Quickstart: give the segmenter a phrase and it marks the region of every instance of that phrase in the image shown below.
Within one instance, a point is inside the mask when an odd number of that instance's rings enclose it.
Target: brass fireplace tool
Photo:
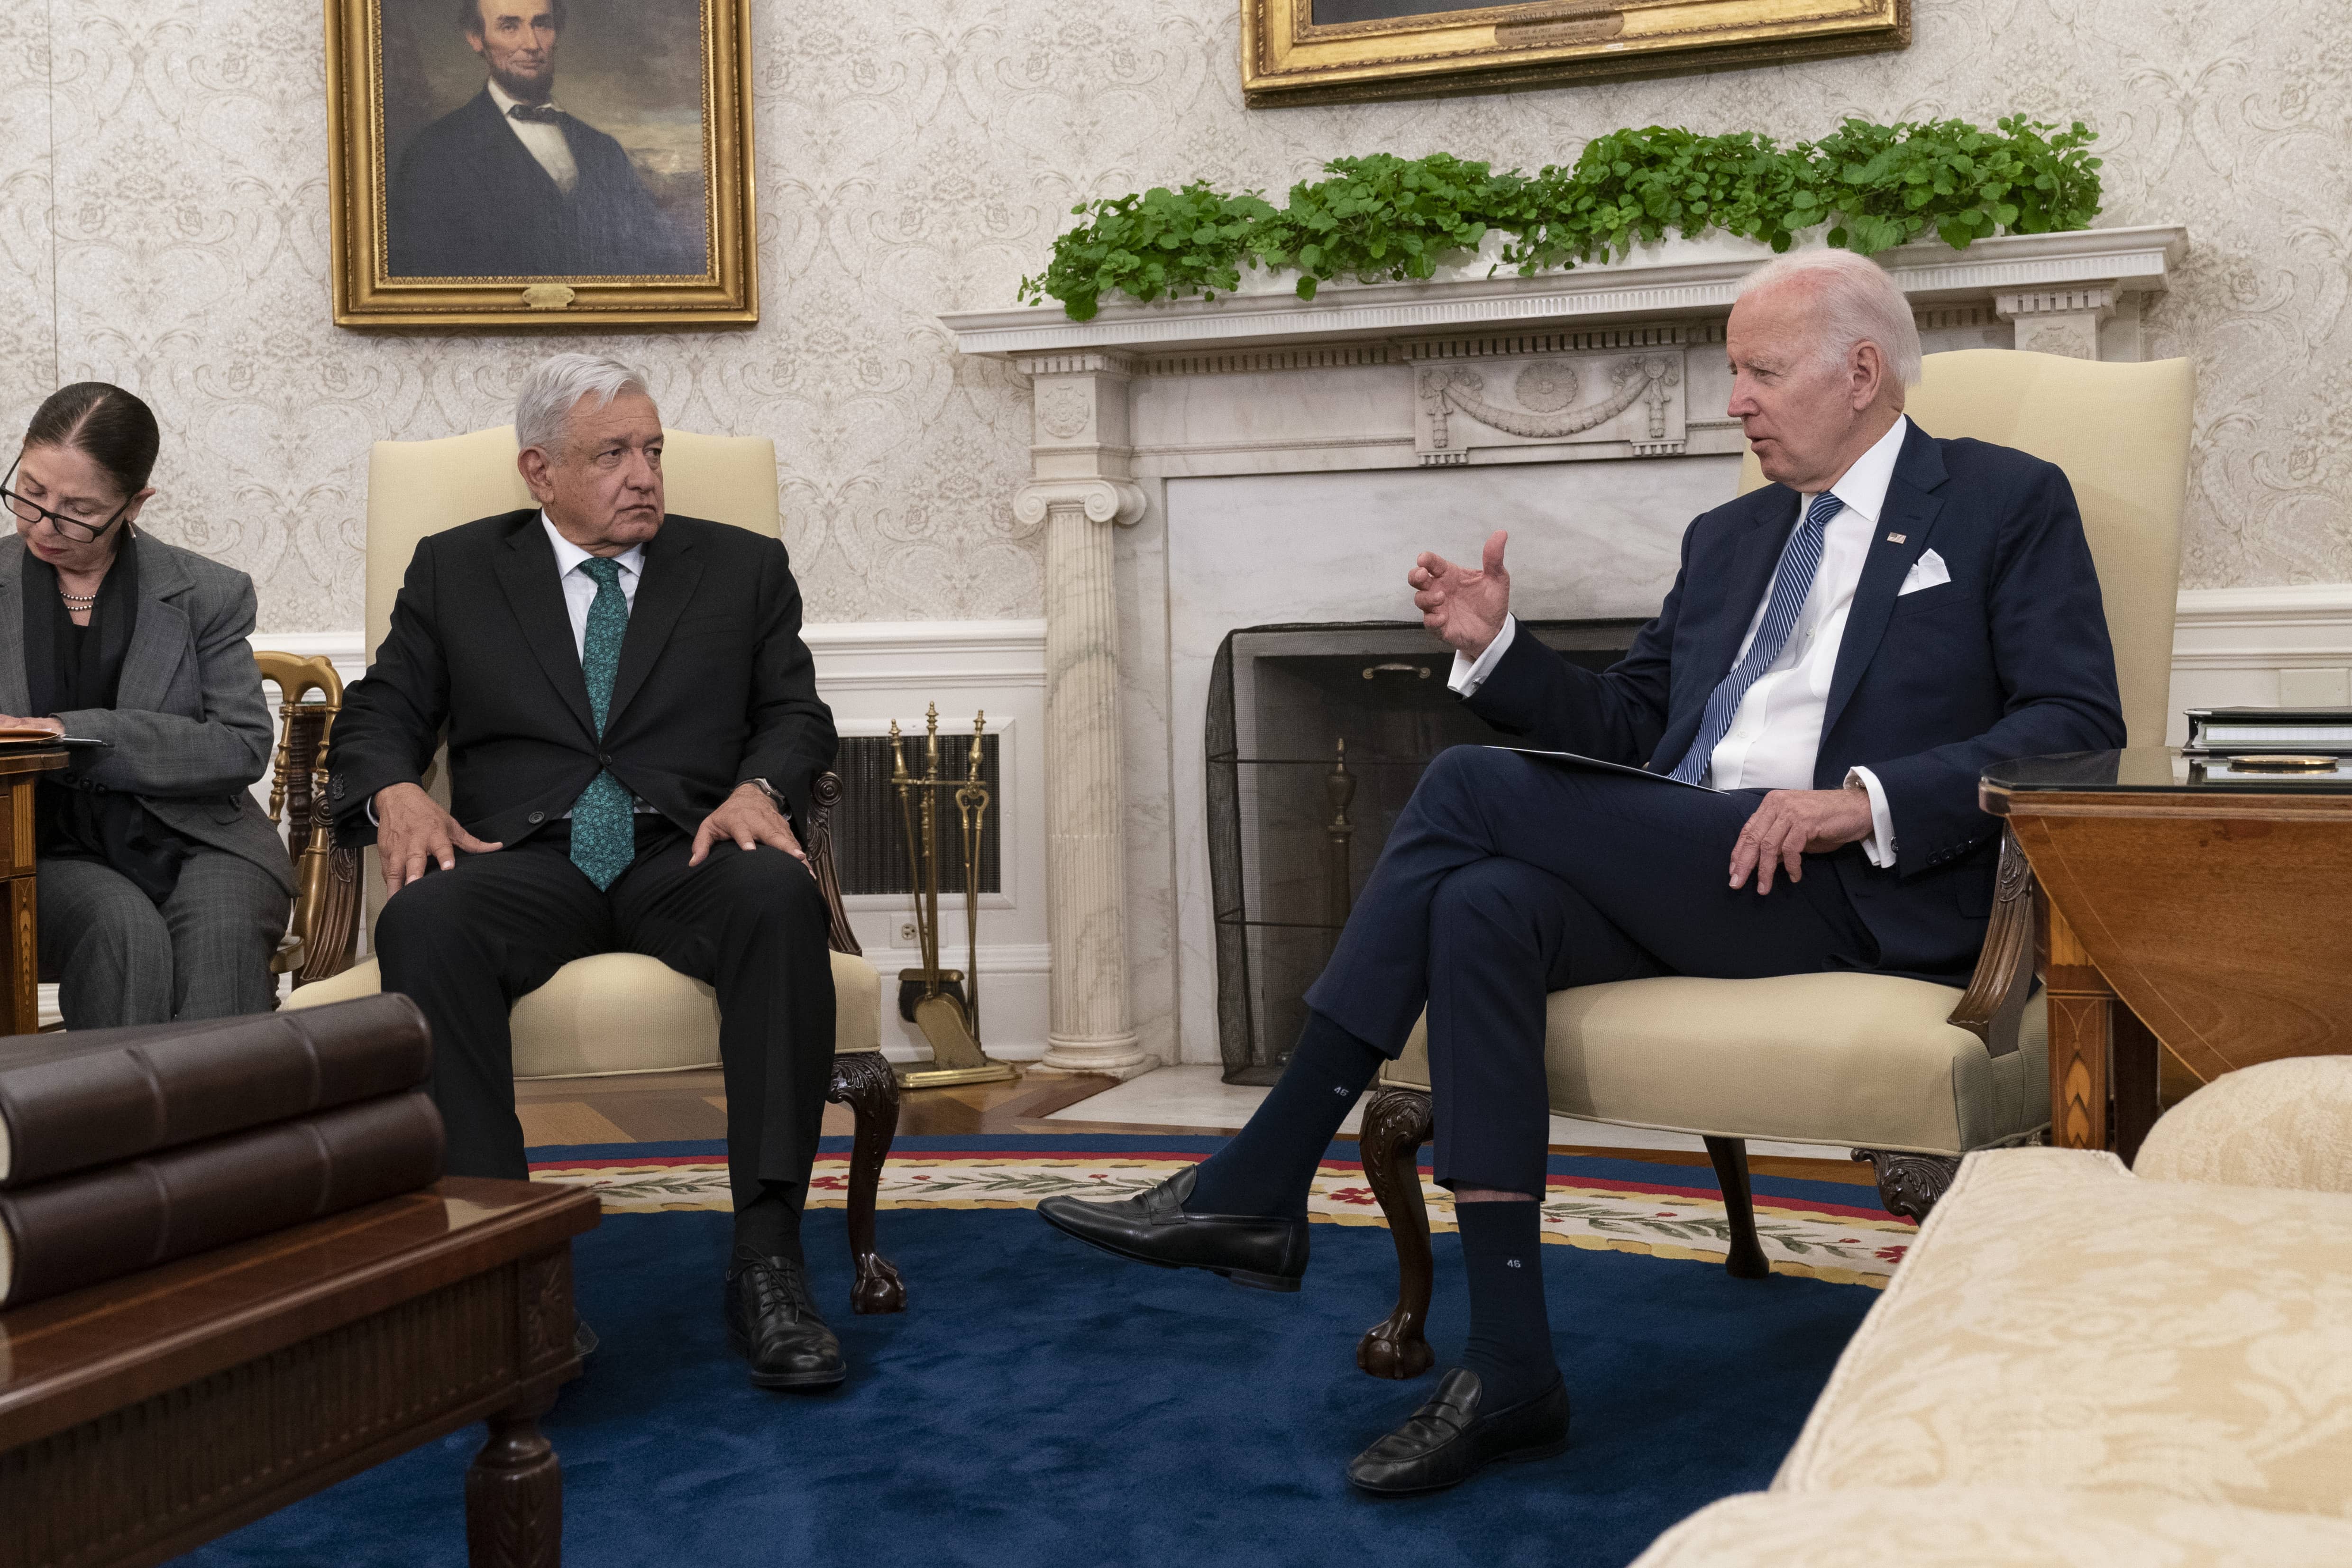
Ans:
[[[980,1037],[976,967],[982,834],[992,792],[982,777],[985,712],[976,714],[964,778],[942,777],[937,707],[928,708],[923,774],[909,773],[898,722],[890,724],[893,773],[909,858],[923,963],[899,972],[900,1016],[919,1027],[934,1050],[930,1067],[896,1069],[901,1087],[918,1089],[1007,1080],[1019,1076],[1014,1065],[987,1057]],[[961,834],[968,946],[966,968],[961,972],[940,966],[939,879],[940,792],[952,792]]]

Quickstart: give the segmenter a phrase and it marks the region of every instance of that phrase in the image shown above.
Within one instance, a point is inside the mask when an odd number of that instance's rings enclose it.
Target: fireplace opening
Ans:
[[[1213,667],[1206,725],[1206,798],[1218,987],[1218,1026],[1225,1082],[1266,1085],[1279,1076],[1304,1023],[1306,991],[1319,973],[1399,815],[1429,762],[1448,746],[1503,741],[1446,688],[1454,656],[1417,622],[1272,625],[1235,630],[1223,638]],[[1601,669],[1621,659],[1642,619],[1521,621],[1518,627],[1589,668]]]

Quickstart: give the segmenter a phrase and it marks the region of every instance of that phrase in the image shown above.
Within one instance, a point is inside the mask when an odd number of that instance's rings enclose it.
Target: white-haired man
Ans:
[[[420,541],[368,675],[349,689],[331,740],[330,796],[342,841],[377,843],[388,895],[375,934],[384,988],[411,995],[433,1028],[435,1095],[447,1127],[452,1174],[524,1178],[524,1137],[514,1112],[509,1007],[572,960],[607,950],[645,952],[717,990],[736,1243],[725,1279],[726,1324],[761,1387],[827,1387],[845,1375],[838,1344],[810,1300],[798,1233],[834,1054],[834,1005],[824,903],[793,831],[837,743],[801,633],[802,602],[782,542],[734,526],[665,513],[662,423],[641,374],[614,360],[566,353],[534,368],[517,399],[518,467],[539,506],[459,525]],[[420,784],[446,729],[452,809],[445,812]]]
[[[2056,468],[2009,448],[1933,437],[1904,417],[1905,389],[1920,376],[1919,342],[1907,303],[1877,266],[1843,251],[1783,258],[1747,281],[1729,321],[1730,404],[1770,484],[1690,523],[1676,584],[1621,664],[1594,675],[1514,630],[1499,531],[1475,569],[1423,553],[1406,576],[1426,625],[1457,651],[1452,689],[1507,735],[1706,785],[1717,794],[1466,746],[1442,753],[1418,785],[1308,1002],[1310,1017],[1285,1074],[1246,1129],[1213,1158],[1138,1198],[1103,1205],[1049,1199],[1048,1220],[1119,1255],[1295,1290],[1307,1261],[1306,1194],[1318,1161],[1348,1110],[1426,1006],[1436,1126],[1435,1178],[1454,1190],[1473,1313],[1466,1354],[1419,1411],[1350,1463],[1350,1480],[1374,1493],[1450,1487],[1492,1459],[1540,1458],[1566,1445],[1569,1405],[1544,1308],[1538,1224],[1548,1129],[1543,1036],[1547,992],[1663,973],[1737,978],[1855,968],[1959,982],[1980,948],[1991,901],[1999,826],[1976,805],[1979,772],[2004,758],[2120,746],[2124,731],[2098,584],[2068,483]]]

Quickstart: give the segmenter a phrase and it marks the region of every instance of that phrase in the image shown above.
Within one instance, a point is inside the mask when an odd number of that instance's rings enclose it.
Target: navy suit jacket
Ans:
[[[1974,964],[1990,917],[2000,826],[1977,804],[1981,771],[2004,759],[2120,747],[2126,735],[2100,589],[2070,484],[2057,467],[2009,447],[1930,437],[1914,424],[1904,443],[1850,609],[1827,700],[1812,787],[1839,788],[1852,766],[1869,767],[1885,786],[1896,841],[1897,866],[1880,870],[1854,845],[1812,862],[1833,868],[1878,946],[1880,969],[1955,983]],[[1670,772],[1695,742],[1708,695],[1730,668],[1799,513],[1798,495],[1773,484],[1697,517],[1685,534],[1679,574],[1658,616],[1639,632],[1626,658],[1603,673],[1580,668],[1528,635],[1518,635],[1468,704],[1495,727],[1539,745]],[[1930,547],[1946,562],[1950,582],[1897,597],[1909,568]]]
[[[699,274],[705,270],[702,237],[685,234],[659,211],[618,141],[567,115],[561,123],[580,175],[567,197],[504,121],[486,89],[463,106],[422,129],[404,151],[387,198],[389,266],[392,276],[556,277]]]

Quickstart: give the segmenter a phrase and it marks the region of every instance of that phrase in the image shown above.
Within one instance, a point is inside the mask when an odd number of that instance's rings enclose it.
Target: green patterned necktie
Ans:
[[[598,773],[572,807],[570,858],[600,890],[607,889],[635,858],[634,802],[628,791],[608,769]],[[606,724],[628,614],[628,603],[620,586],[620,567],[614,560],[593,557],[577,567],[598,585],[588,613],[583,655],[583,674],[600,739]]]

